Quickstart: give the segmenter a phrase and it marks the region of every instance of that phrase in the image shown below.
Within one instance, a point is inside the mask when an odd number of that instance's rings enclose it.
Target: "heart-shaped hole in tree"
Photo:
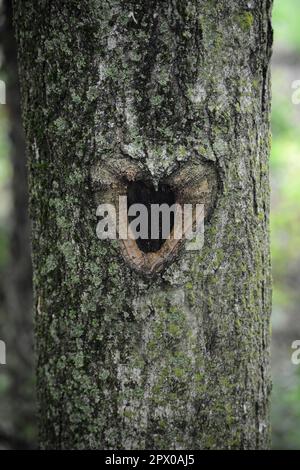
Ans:
[[[151,182],[137,181],[129,183],[127,190],[127,199],[128,209],[134,204],[142,204],[147,210],[147,216],[146,225],[143,236],[136,239],[137,246],[143,253],[153,253],[159,251],[170,234],[174,226],[174,211],[169,211],[169,220],[167,227],[169,233],[163,232],[163,223],[167,222],[163,220],[163,212],[156,209],[154,209],[153,204],[161,206],[161,205],[166,204],[169,208],[175,203],[176,199],[174,191],[168,185],[160,183],[156,189]],[[155,232],[153,225],[155,222],[158,234],[157,238],[152,238],[153,231]],[[134,220],[136,216],[130,216],[129,214],[128,219],[129,224]],[[154,212],[160,218],[153,219]]]

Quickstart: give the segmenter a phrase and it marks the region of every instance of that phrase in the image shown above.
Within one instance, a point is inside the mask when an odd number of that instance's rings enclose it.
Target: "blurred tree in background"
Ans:
[[[12,8],[10,0],[4,0],[1,4],[1,19],[0,42],[3,61],[1,78],[6,83],[6,105],[0,105],[1,126],[0,137],[0,195],[2,202],[0,214],[0,270],[1,274],[0,291],[0,313],[1,337],[6,341],[7,357],[7,366],[1,371],[0,382],[1,405],[0,410],[0,442],[3,446],[17,448],[32,447],[35,439],[35,408],[33,374],[32,277],[29,237],[29,224],[27,212],[27,176],[24,139],[21,118],[20,100],[16,48],[12,20]]]
[[[273,448],[300,449],[300,367],[291,364],[292,342],[300,339],[300,320],[299,316],[300,294],[300,165],[300,141],[299,137],[300,115],[300,105],[293,104],[292,99],[295,90],[291,85],[300,78],[300,3],[293,0],[275,0],[273,15],[275,38],[273,62],[273,139],[271,164],[272,186],[272,213],[271,224],[274,289],[273,304],[273,349],[272,353],[273,373]],[[296,94],[300,99],[300,91]]]
[[[273,448],[300,449],[300,367],[291,364],[292,342],[300,337],[299,305],[300,301],[300,183],[300,141],[299,137],[300,115],[300,105],[292,104],[292,96],[295,91],[292,87],[293,82],[300,79],[300,2],[293,0],[274,0],[273,21],[275,39],[273,65],[273,145],[271,165],[273,194],[272,199],[272,244],[274,287],[273,332]],[[34,442],[35,435],[34,422],[34,389],[32,381],[32,347],[30,314],[31,294],[31,282],[26,211],[26,183],[25,160],[20,125],[15,55],[10,20],[4,21],[3,9],[0,18],[0,60],[2,67],[0,78],[7,83],[10,99],[7,105],[0,105],[0,338],[12,345],[8,347],[9,358],[7,366],[0,366],[0,447],[22,447]],[[11,3],[6,0],[5,8]]]

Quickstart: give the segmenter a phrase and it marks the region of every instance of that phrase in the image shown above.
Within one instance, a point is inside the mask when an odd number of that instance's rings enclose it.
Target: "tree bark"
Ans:
[[[271,294],[269,244],[269,188],[268,161],[270,137],[269,111],[270,107],[269,65],[272,44],[271,1],[220,0],[150,1],[89,0],[61,2],[14,1],[23,98],[23,109],[29,160],[36,322],[38,393],[40,412],[40,436],[42,448],[165,449],[266,449],[269,444],[269,323]],[[117,195],[122,180],[123,190],[135,179],[146,180],[156,186],[173,178],[179,195],[194,181],[202,181],[202,175],[207,175],[211,210],[206,219],[204,247],[199,252],[181,250],[156,273],[133,267],[122,251],[120,241],[100,241],[96,236],[96,206],[105,200],[108,185],[111,198]]]

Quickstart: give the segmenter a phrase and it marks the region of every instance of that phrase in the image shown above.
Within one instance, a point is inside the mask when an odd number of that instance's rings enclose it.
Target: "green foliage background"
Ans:
[[[272,353],[273,377],[272,419],[273,425],[273,447],[283,449],[300,449],[300,366],[291,364],[292,342],[300,339],[300,319],[299,315],[300,297],[300,143],[299,135],[300,125],[300,105],[293,104],[292,97],[296,90],[292,88],[293,81],[300,80],[300,2],[293,0],[275,0],[273,15],[274,39],[273,80],[273,103],[272,120],[273,140],[271,160],[272,196],[271,231],[274,288],[273,301],[273,349]],[[300,89],[295,95],[300,99]]]

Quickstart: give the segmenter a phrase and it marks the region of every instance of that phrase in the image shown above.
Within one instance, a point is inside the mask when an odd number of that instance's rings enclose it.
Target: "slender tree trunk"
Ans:
[[[36,315],[38,393],[40,412],[41,447],[46,448],[165,449],[244,449],[267,448],[269,444],[268,402],[270,389],[269,360],[270,272],[268,223],[269,211],[269,63],[272,39],[270,0],[253,1],[231,0],[147,1],[91,0],[60,2],[36,1],[14,1],[23,96],[23,109],[30,164],[30,186]],[[207,205],[204,247],[199,251],[178,250],[171,258],[169,246],[161,256],[146,253],[148,249],[114,241],[100,241],[96,236],[96,206],[103,201],[114,201],[119,194],[128,194],[133,181],[163,191],[163,185],[172,189],[175,200],[203,200]]]

